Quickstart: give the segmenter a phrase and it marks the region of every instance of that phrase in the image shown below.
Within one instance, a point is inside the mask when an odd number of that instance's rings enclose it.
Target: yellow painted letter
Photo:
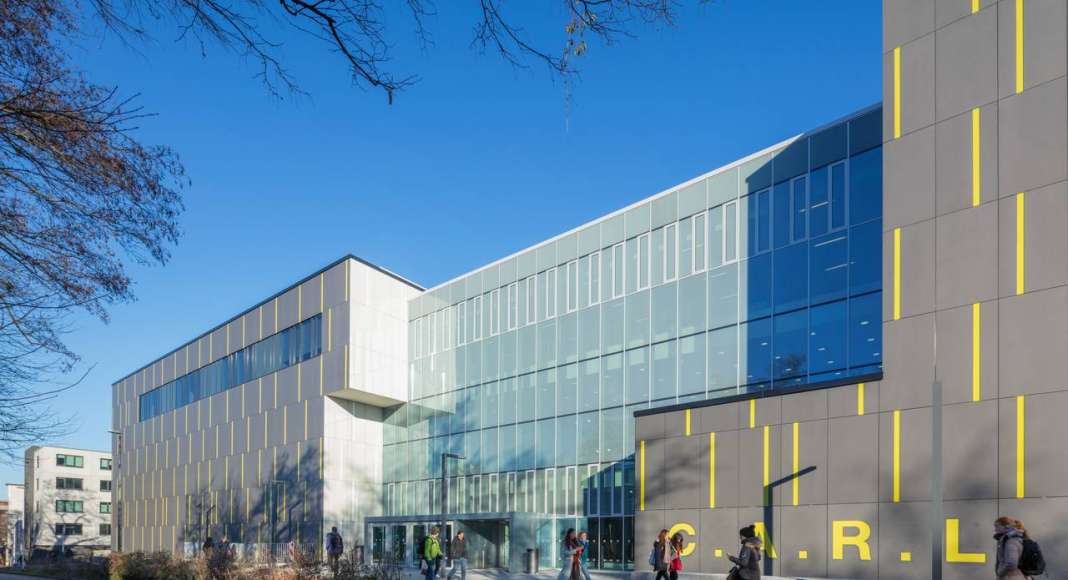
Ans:
[[[984,564],[986,561],[986,553],[962,553],[960,550],[960,540],[959,535],[960,519],[948,518],[947,517],[945,527],[946,561],[952,563],[967,563]]]
[[[843,560],[844,546],[849,545],[857,548],[860,559],[864,561],[871,561],[871,551],[868,543],[871,533],[870,527],[865,521],[844,521],[834,520],[832,524],[832,535],[833,549],[832,556],[834,560]],[[846,536],[844,531],[848,528],[856,529],[857,534]]]
[[[676,532],[684,532],[684,545],[681,554],[684,557],[690,556],[695,550],[697,545],[696,536],[696,531],[693,526],[687,523],[681,522],[671,527],[669,531],[668,538],[672,537]],[[687,541],[687,538],[692,538],[692,541]]]

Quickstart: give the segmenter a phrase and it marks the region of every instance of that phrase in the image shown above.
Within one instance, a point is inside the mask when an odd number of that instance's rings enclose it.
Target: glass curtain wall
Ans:
[[[459,453],[467,459],[450,464],[449,513],[458,514],[525,512],[546,516],[536,533],[543,566],[555,565],[557,539],[568,526],[591,531],[591,566],[608,569],[631,569],[634,564],[634,410],[767,390],[784,390],[881,372],[881,157],[878,110],[796,142],[777,154],[739,166],[611,217],[575,234],[526,252],[508,263],[464,277],[433,296],[445,296],[410,321],[411,403],[393,410],[386,428],[384,509],[386,516],[439,514],[441,453]],[[787,157],[801,142],[804,150],[800,165]]]

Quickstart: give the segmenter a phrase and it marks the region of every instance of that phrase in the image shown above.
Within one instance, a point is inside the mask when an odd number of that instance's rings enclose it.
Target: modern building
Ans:
[[[27,449],[25,456],[24,520],[26,556],[32,557],[57,550],[66,551],[69,547],[74,553],[83,555],[96,554],[110,550],[112,513],[112,454],[108,452],[60,447],[33,446]]]
[[[1023,519],[1043,545],[1052,570],[1068,568],[1068,538],[1059,524],[1068,512],[1067,424],[1057,419],[1068,410],[1068,13],[1063,0],[917,0],[884,3],[884,102],[702,175],[428,290],[349,255],[144,366],[112,386],[120,517],[116,548],[188,550],[210,535],[261,546],[294,540],[318,546],[324,529],[337,525],[350,545],[366,546],[366,557],[416,564],[415,547],[444,514],[451,531],[464,528],[473,565],[517,569],[527,549],[537,549],[543,567],[557,563],[557,539],[569,526],[591,531],[591,565],[608,570],[642,569],[649,544],[662,527],[685,534],[687,573],[725,572],[741,526],[756,523],[768,546],[767,571],[797,576],[868,578],[974,578],[993,575],[992,521],[1000,514]]]
[[[6,521],[6,544],[5,561],[10,565],[16,562],[19,555],[25,555],[25,522],[24,515],[25,505],[24,484],[6,483],[6,490],[8,501],[8,509]]]

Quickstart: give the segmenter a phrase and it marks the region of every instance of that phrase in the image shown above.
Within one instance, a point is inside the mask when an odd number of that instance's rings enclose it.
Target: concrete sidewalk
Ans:
[[[555,580],[559,570],[543,570],[536,574],[530,574],[497,570],[468,570],[467,580]],[[592,580],[654,580],[654,573],[646,571],[591,571]],[[726,574],[693,574],[683,573],[679,575],[679,580],[726,580]],[[415,568],[406,568],[404,572],[404,580],[423,580],[424,576]],[[796,577],[763,576],[763,580],[824,580],[811,577],[800,578]],[[438,576],[438,580],[447,580],[448,569]]]

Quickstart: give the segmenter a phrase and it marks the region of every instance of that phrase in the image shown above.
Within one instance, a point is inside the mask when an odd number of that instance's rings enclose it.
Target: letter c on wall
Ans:
[[[696,538],[696,531],[693,526],[687,523],[677,523],[670,528],[668,535],[669,538],[679,531],[684,532],[684,546],[681,552],[682,557],[686,557],[692,554],[696,548],[697,542],[695,541],[687,541],[687,536]]]

